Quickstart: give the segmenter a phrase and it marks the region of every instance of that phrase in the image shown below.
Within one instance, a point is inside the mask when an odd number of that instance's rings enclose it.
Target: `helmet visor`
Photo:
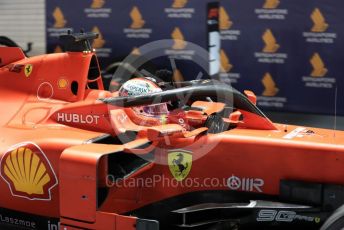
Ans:
[[[159,103],[161,104],[157,104],[144,106],[142,108],[144,115],[152,116],[167,115],[168,113],[168,109],[166,103]]]

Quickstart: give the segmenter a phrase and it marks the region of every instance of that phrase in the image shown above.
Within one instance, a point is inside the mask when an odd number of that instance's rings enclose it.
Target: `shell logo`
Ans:
[[[58,88],[63,89],[65,89],[68,85],[68,81],[66,79],[62,78],[58,80]]]
[[[41,149],[36,144],[29,142],[24,142],[10,148],[3,156],[0,163],[1,171],[1,177],[5,180],[9,187],[13,196],[23,197],[32,200],[51,200],[51,189],[58,184],[57,178],[49,161]]]

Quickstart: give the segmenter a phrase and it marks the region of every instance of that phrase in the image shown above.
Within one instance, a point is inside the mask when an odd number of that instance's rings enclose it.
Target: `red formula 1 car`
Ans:
[[[163,229],[225,229],[287,227],[338,229],[343,228],[344,180],[344,132],[272,123],[255,105],[255,95],[247,90],[245,95],[228,86],[208,81],[189,82],[179,83],[180,87],[144,95],[120,97],[103,89],[97,58],[90,45],[90,41],[96,37],[93,33],[67,34],[61,37],[68,52],[26,58],[19,48],[0,47],[0,102],[1,106],[0,129],[0,228],[64,230],[77,229],[154,230]],[[132,112],[131,107],[158,103],[168,103],[180,100],[186,99],[184,105],[155,123]]]

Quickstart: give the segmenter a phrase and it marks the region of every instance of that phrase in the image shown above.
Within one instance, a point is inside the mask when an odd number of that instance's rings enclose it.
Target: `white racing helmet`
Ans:
[[[119,96],[135,96],[148,94],[157,92],[161,92],[162,90],[153,80],[146,78],[136,78],[129,80],[123,84],[119,90]],[[139,115],[141,115],[149,117],[157,117],[168,114],[168,108],[166,104],[167,103],[159,103],[155,104],[142,106],[132,107],[133,111]]]

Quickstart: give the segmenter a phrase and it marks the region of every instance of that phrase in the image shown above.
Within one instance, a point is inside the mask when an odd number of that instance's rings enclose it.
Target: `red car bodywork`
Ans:
[[[0,166],[1,170],[0,187],[0,208],[28,214],[60,219],[60,229],[136,229],[138,217],[130,215],[131,211],[171,198],[200,191],[239,191],[276,197],[280,194],[280,180],[297,180],[315,183],[344,184],[344,133],[339,131],[302,127],[272,123],[269,119],[238,109],[243,116],[243,120],[237,122],[235,128],[216,134],[207,133],[207,128],[201,125],[193,131],[185,131],[179,124],[168,124],[156,126],[139,126],[132,121],[127,108],[106,104],[97,99],[116,97],[117,93],[111,93],[103,89],[97,58],[93,52],[72,52],[43,55],[30,58],[26,58],[19,48],[0,47],[0,104],[1,108],[0,127]],[[176,178],[168,164],[169,153],[177,151],[190,154],[193,159],[188,173],[178,180],[198,178],[203,186],[167,186],[162,182],[157,182],[152,186],[141,186],[127,187],[118,185],[132,178],[145,180],[159,175],[171,180]],[[118,153],[141,155],[152,153],[154,160],[143,165],[112,186],[106,181],[110,166],[109,159]],[[203,111],[188,111],[185,117],[203,124],[206,117],[219,109],[208,102],[197,101],[197,106],[203,105]],[[129,131],[134,131],[138,134],[136,138],[123,143],[95,141],[110,136],[114,137]],[[217,178],[219,183],[206,187],[206,178]],[[106,195],[99,201],[99,188],[106,188]],[[255,103],[255,96],[247,92],[251,101]],[[46,228],[55,229],[47,222]],[[89,84],[93,84],[95,89],[90,89]]]

